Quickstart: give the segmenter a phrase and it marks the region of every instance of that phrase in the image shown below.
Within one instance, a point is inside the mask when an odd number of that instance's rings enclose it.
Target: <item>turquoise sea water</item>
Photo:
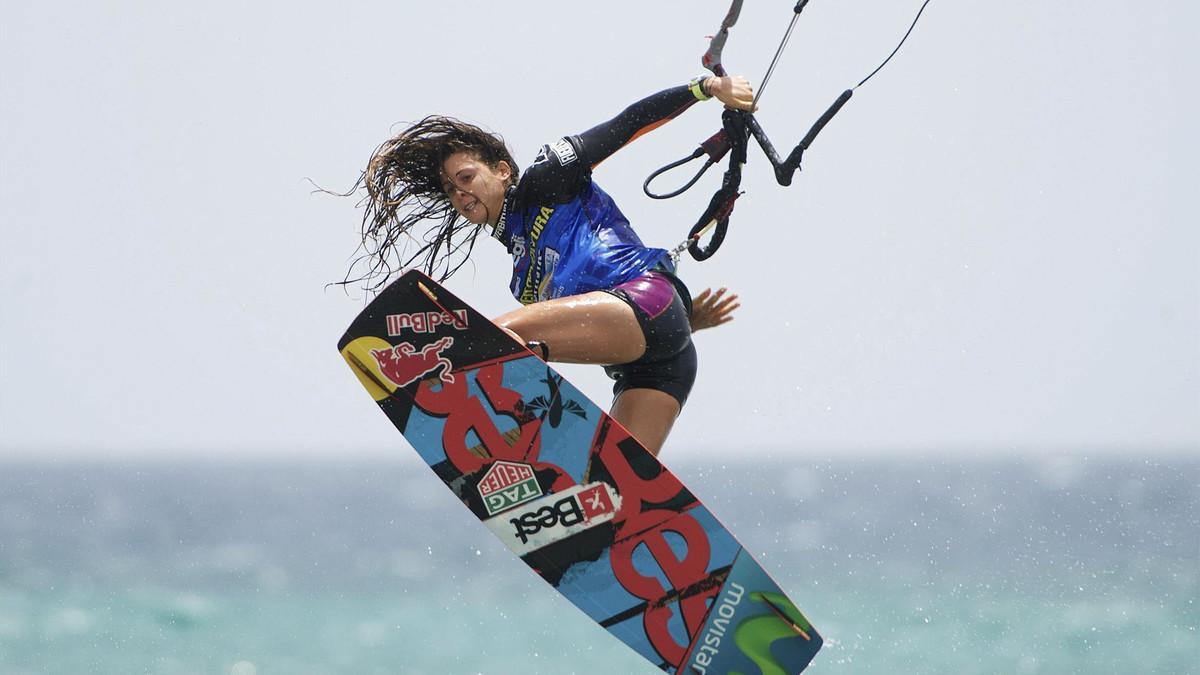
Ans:
[[[522,565],[469,514],[423,465],[402,457],[392,461],[0,462],[0,673],[216,673],[595,674],[659,672],[596,626]],[[666,461],[775,576],[828,640],[807,673],[1101,674],[1108,673],[1200,674],[1200,459],[820,459],[775,456],[754,462],[719,463],[667,456]]]

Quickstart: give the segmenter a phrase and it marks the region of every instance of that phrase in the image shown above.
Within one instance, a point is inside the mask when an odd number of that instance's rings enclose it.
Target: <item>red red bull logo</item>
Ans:
[[[371,354],[376,361],[383,375],[398,387],[404,387],[424,378],[441,368],[439,379],[446,383],[455,383],[455,378],[452,372],[453,364],[441,354],[454,343],[453,337],[444,337],[428,345],[418,351],[411,343],[403,342],[389,349],[371,350]]]

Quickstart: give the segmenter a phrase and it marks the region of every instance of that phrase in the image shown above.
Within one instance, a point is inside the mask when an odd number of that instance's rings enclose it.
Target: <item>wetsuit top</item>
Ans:
[[[506,246],[513,258],[512,294],[523,304],[611,288],[628,281],[659,265],[673,272],[673,264],[667,250],[645,246],[610,196],[591,179],[592,169],[631,140],[670,120],[697,101],[686,85],[662,91],[631,105],[616,117],[577,136],[568,136],[544,147],[516,185],[510,189],[499,221],[492,234]]]

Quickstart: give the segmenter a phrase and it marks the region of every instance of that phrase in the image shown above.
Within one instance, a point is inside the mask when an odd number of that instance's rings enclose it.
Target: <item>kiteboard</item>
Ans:
[[[805,669],[822,645],[822,637],[775,582],[701,502],[681,482],[622,427],[526,347],[427,276],[414,269],[394,281],[359,314],[337,346],[362,385],[436,475],[509,549],[559,592],[619,640],[668,673],[792,675]]]

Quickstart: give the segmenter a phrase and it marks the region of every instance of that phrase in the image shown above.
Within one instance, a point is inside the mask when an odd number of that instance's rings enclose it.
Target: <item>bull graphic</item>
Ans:
[[[404,387],[423,378],[441,368],[439,379],[446,383],[452,383],[456,380],[451,372],[453,365],[442,353],[453,345],[454,338],[447,336],[425,346],[418,352],[411,343],[403,342],[389,349],[371,350],[371,354],[376,361],[383,375],[398,387]]]

